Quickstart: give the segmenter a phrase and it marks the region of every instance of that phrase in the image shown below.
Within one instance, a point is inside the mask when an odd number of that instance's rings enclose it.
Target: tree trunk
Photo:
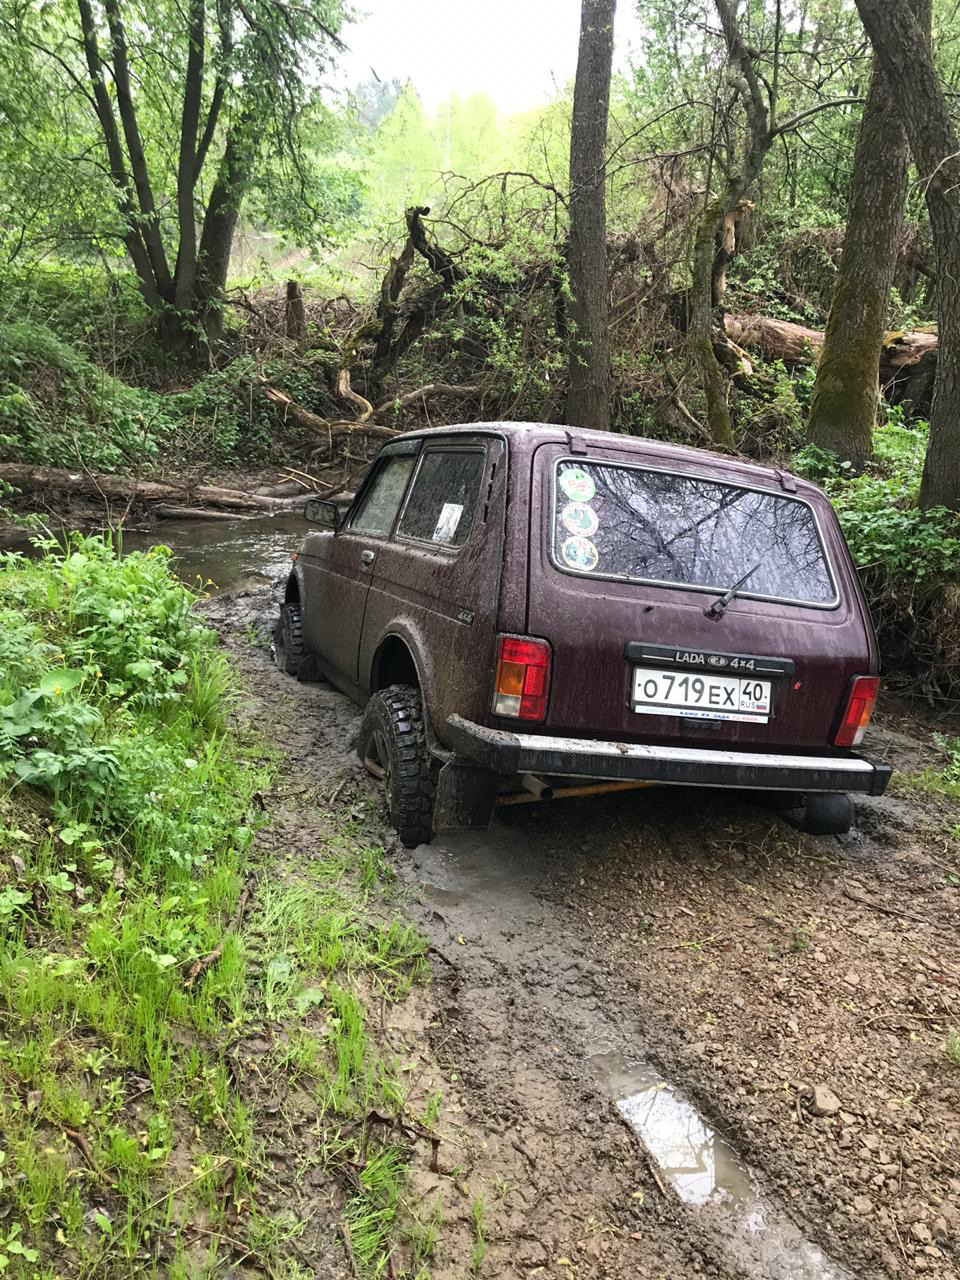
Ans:
[[[84,53],[90,80],[94,109],[102,132],[109,163],[111,178],[117,190],[118,207],[124,227],[123,241],[134,267],[144,299],[153,310],[159,309],[164,302],[140,229],[129,177],[113,109],[112,100],[106,86],[103,64],[100,53],[93,10],[89,0],[78,0]]]
[[[179,240],[175,274],[175,306],[181,310],[188,310],[193,304],[197,263],[197,241],[194,196],[197,173],[197,152],[202,96],[205,49],[205,0],[191,0],[188,39],[189,43],[181,121],[181,130],[177,179],[177,205]]]
[[[938,370],[933,395],[929,444],[919,499],[922,507],[941,505],[960,510],[960,321],[960,148],[960,144],[934,62],[926,13],[920,22],[906,5],[890,4],[888,0],[856,0],[863,24],[895,92],[925,196],[930,218],[937,264],[939,324]]]
[[[707,425],[711,439],[718,446],[732,449],[735,443],[724,375],[713,346],[713,267],[717,230],[728,211],[726,197],[710,203],[702,214],[695,239],[692,278],[689,306],[688,348],[699,369],[706,403]]]
[[[809,441],[861,469],[873,452],[873,436],[879,397],[878,366],[901,232],[908,179],[909,149],[901,121],[896,94],[879,60],[875,60],[869,93],[856,147],[843,249],[811,405],[808,429]]]
[[[718,236],[722,236],[727,219],[736,212],[750,187],[760,175],[765,158],[776,136],[770,126],[768,110],[754,62],[754,54],[743,44],[736,21],[736,5],[724,0],[714,0],[727,47],[729,60],[738,67],[745,84],[744,107],[748,124],[747,141],[742,163],[731,166],[724,189],[718,197],[706,203],[696,235],[693,256],[688,338],[691,353],[699,368],[706,402],[707,424],[712,440],[720,446],[733,449],[735,443],[723,372],[715,352],[712,339],[716,281],[714,268]]]
[[[196,290],[195,302],[209,343],[215,343],[222,337],[223,325],[222,295],[226,286],[232,248],[242,200],[249,180],[257,146],[251,135],[254,122],[245,112],[228,133],[217,178],[209,198],[197,255]]]
[[[570,227],[568,263],[571,292],[568,319],[570,330],[569,371],[566,419],[571,425],[607,430],[610,425],[612,385],[608,330],[609,318],[605,202],[606,173],[605,160],[616,0],[582,0],[580,39],[573,105],[570,162]]]
[[[112,64],[118,109],[126,143],[131,172],[141,214],[139,224],[159,293],[168,302],[173,302],[173,286],[161,233],[159,216],[149,175],[140,128],[132,95],[125,29],[118,0],[103,0],[112,44]]]
[[[286,336],[298,342],[302,342],[306,338],[307,326],[305,302],[300,284],[297,280],[288,280],[286,286],[285,323]]]

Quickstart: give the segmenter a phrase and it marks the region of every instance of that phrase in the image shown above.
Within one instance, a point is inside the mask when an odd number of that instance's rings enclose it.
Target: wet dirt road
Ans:
[[[960,857],[949,814],[936,803],[898,795],[861,807],[859,835],[824,841],[802,836],[761,810],[731,798],[664,790],[505,810],[489,834],[442,837],[409,853],[382,833],[409,894],[409,911],[431,939],[435,978],[413,1022],[386,1028],[421,1064],[425,1088],[442,1091],[445,1135],[435,1170],[426,1152],[413,1181],[425,1204],[435,1203],[444,1219],[433,1276],[466,1275],[476,1198],[484,1205],[486,1251],[481,1274],[490,1276],[681,1277],[708,1275],[778,1280],[921,1275],[957,1280],[960,1215],[960,1072],[942,1053],[948,1029],[960,1024]],[[256,587],[217,598],[210,612],[264,706],[265,721],[310,778],[328,777],[343,806],[370,805],[374,787],[347,750],[359,713],[327,685],[299,685],[275,672],[266,653],[272,594]],[[915,770],[929,739],[929,728],[901,715],[883,725],[874,746]]]

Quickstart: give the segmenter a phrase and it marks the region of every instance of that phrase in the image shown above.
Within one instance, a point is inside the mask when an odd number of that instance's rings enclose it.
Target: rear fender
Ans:
[[[433,754],[445,757],[449,755],[438,741],[435,729],[439,712],[435,665],[428,656],[429,650],[418,628],[402,618],[393,623],[389,632],[382,636],[376,647],[365,681],[364,692],[369,696],[378,686],[377,676],[385,649],[391,641],[399,640],[405,647],[411,659],[417,675],[417,683],[420,690],[424,714],[424,723],[429,747]]]

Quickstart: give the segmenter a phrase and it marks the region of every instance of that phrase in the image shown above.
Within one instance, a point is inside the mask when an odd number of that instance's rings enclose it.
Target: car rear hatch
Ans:
[[[630,741],[820,749],[830,744],[853,676],[876,670],[875,644],[853,567],[829,503],[817,490],[778,473],[705,454],[701,458],[652,446],[649,453],[571,438],[571,446],[548,443],[537,449],[532,477],[527,635],[548,639],[553,652],[547,718],[526,731]]]

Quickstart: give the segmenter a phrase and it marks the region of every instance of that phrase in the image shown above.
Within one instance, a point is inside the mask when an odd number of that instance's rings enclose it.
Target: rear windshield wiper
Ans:
[[[720,618],[730,603],[737,595],[741,589],[757,571],[761,566],[762,561],[758,561],[717,600],[704,610],[705,615],[714,619]]]

